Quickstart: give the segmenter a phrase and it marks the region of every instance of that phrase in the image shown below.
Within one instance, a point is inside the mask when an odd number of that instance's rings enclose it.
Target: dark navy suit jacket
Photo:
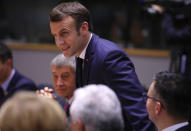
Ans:
[[[142,88],[135,72],[134,66],[126,53],[120,48],[115,44],[110,41],[101,38],[97,35],[93,34],[89,44],[86,51],[84,67],[84,72],[83,85],[94,84],[103,84],[107,85],[114,90],[118,97],[122,105],[122,109],[125,122],[125,130],[130,131],[154,131],[155,127],[152,122],[148,118],[148,114],[146,110],[145,102],[142,96],[143,92],[143,88]],[[75,84],[78,85],[78,83]]]
[[[1,93],[0,96],[0,106],[9,98],[16,92],[18,91],[25,90],[36,91],[37,89],[37,88],[34,82],[31,80],[27,78],[21,74],[17,71],[15,71],[15,73],[12,79],[9,84],[7,89],[7,93]]]

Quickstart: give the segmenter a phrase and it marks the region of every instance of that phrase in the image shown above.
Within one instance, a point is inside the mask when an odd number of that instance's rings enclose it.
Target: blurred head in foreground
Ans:
[[[66,131],[67,127],[67,122],[64,111],[63,110],[57,102],[51,99],[49,100],[40,96],[38,96],[34,93],[32,92],[28,92],[24,91],[26,92],[21,92],[17,93],[5,103],[3,105],[0,110],[0,129],[3,131],[38,131],[36,130],[45,131]]]
[[[72,104],[70,108],[71,124],[71,130],[74,131],[122,131],[124,126],[120,103],[117,96],[116,95],[113,90],[112,90],[108,87],[104,85],[89,85],[82,88],[79,88],[75,90],[74,94],[74,98]]]

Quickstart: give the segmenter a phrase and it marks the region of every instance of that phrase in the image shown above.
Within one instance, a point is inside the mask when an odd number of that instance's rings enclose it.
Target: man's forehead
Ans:
[[[52,23],[51,25],[50,23],[51,31],[52,35],[53,34],[57,32],[70,31],[72,31],[72,27],[73,28],[71,24],[57,23]]]
[[[52,72],[69,72],[73,71],[73,69],[70,65],[60,66],[52,65]]]
[[[65,26],[69,26],[73,27],[75,24],[75,20],[70,16],[66,17],[65,17],[60,21],[54,22],[50,21],[50,26],[58,26],[62,25],[60,28],[63,26],[64,27]]]
[[[149,92],[153,92],[154,90],[155,81],[154,81],[150,84],[149,88]]]
[[[58,74],[62,75],[67,74],[71,74],[71,71],[69,70],[60,70],[54,69],[56,70],[52,70],[52,74]]]

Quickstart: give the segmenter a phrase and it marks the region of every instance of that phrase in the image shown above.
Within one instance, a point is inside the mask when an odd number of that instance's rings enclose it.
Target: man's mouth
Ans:
[[[65,48],[61,48],[62,51],[65,51],[69,49],[69,47]]]
[[[60,91],[65,91],[67,88],[64,86],[57,86],[57,88],[56,89]]]

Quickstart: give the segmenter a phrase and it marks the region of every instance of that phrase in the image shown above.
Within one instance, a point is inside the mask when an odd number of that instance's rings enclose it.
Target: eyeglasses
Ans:
[[[144,95],[144,100],[147,101],[148,99],[152,99],[154,101],[159,101],[159,102],[161,101],[153,97],[146,95]]]
[[[160,103],[164,109],[164,106],[161,101],[161,100],[158,99],[153,97],[149,96],[145,93],[144,95],[143,93],[143,97],[146,103],[148,99],[150,99],[157,102],[161,102]]]
[[[152,99],[154,101],[159,101],[160,103],[160,100],[156,98],[149,96],[145,93],[144,92],[143,97],[146,102],[148,99]]]

